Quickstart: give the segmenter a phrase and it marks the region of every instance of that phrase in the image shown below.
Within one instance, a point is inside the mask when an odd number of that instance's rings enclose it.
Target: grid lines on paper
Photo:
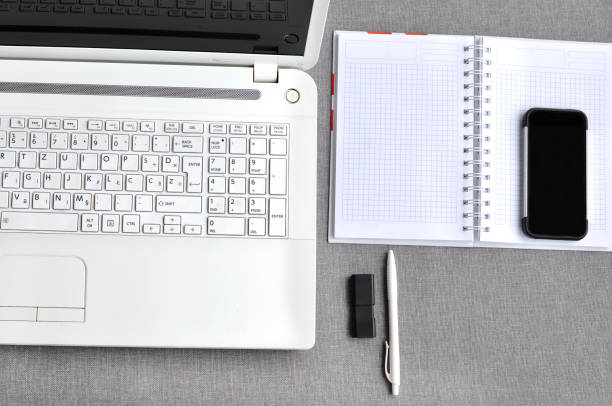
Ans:
[[[532,107],[543,107],[582,110],[587,115],[589,124],[588,143],[588,206],[589,228],[601,230],[606,228],[606,180],[605,157],[606,138],[605,121],[605,76],[599,73],[557,72],[547,72],[532,70],[519,70],[499,67],[495,72],[493,92],[496,105],[495,128],[493,132],[494,150],[496,157],[494,176],[494,183],[496,199],[494,203],[495,221],[497,225],[515,225],[521,216],[522,154],[519,140],[522,115]]]
[[[459,145],[457,113],[461,96],[457,87],[457,66],[369,63],[346,63],[344,73],[343,146],[343,186],[342,215],[346,220],[359,221],[413,222],[428,223],[455,223],[457,219],[457,149]]]

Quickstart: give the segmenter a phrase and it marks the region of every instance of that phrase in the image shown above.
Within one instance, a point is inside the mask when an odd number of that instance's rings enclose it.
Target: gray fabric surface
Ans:
[[[97,404],[186,404],[319,405],[336,404],[359,405],[390,404],[433,405],[612,405],[612,254],[600,253],[409,247],[395,247],[399,268],[402,375],[401,397],[392,398],[382,373],[383,344],[386,333],[383,280],[385,246],[329,245],[327,237],[331,36],[333,29],[513,36],[612,42],[612,4],[609,0],[569,1],[349,0],[332,0],[320,61],[311,72],[319,86],[319,174],[317,342],[313,351],[293,352],[0,347],[0,405],[45,404],[72,405]],[[348,336],[347,278],[351,273],[376,273],[378,338],[354,340]]]

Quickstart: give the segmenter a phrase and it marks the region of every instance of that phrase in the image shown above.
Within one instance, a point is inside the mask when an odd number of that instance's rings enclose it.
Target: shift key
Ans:
[[[161,195],[156,198],[156,212],[173,213],[202,213],[202,198],[198,196],[164,195]]]

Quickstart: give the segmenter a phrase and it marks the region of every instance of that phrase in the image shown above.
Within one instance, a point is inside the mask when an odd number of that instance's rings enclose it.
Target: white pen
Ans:
[[[399,395],[400,377],[400,365],[399,342],[398,319],[397,292],[397,275],[395,258],[392,250],[389,249],[387,259],[387,285],[388,307],[389,333],[388,341],[385,342],[386,347],[385,364],[385,372],[387,379],[391,383],[393,395]]]

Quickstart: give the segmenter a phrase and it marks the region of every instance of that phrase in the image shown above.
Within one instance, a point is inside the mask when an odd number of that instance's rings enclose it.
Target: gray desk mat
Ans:
[[[314,350],[303,352],[0,347],[0,405],[169,404],[325,405],[332,404],[361,405],[389,404],[430,405],[612,405],[612,254],[594,253],[424,247],[395,247],[399,268],[402,375],[401,397],[392,399],[382,369],[384,339],[386,335],[383,288],[385,246],[330,245],[326,242],[327,232],[331,39],[333,29],[490,35],[612,42],[612,3],[608,0],[571,1],[557,0],[526,1],[394,0],[332,0],[319,63],[311,72],[319,87],[318,291],[317,342]],[[376,273],[378,338],[354,340],[348,336],[347,277],[352,273]]]

